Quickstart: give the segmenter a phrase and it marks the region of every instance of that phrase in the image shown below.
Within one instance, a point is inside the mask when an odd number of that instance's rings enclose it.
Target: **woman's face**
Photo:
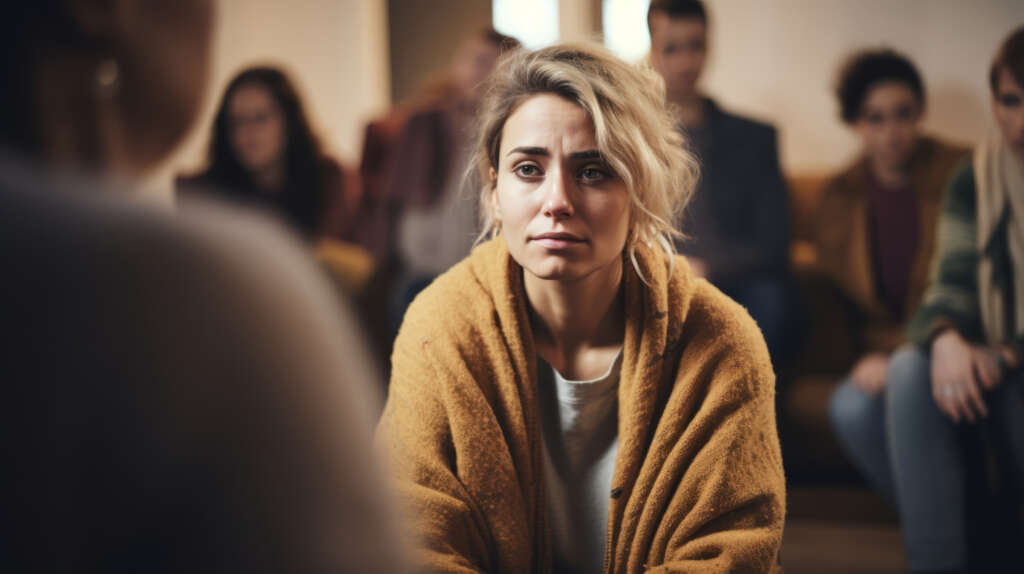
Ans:
[[[461,48],[453,64],[453,75],[461,91],[469,102],[475,102],[479,99],[485,82],[495,67],[500,55],[499,47],[482,38],[478,37],[466,42]]]
[[[603,161],[598,150],[593,123],[584,110],[575,104],[555,95],[544,94],[531,97],[521,104],[506,121],[503,127],[498,166],[491,174],[493,183],[492,206],[495,216],[501,223],[504,237],[513,258],[528,272],[542,279],[574,281],[619,264],[628,235],[630,220],[630,201],[626,185]]]
[[[284,153],[286,135],[283,114],[267,89],[257,84],[241,85],[232,95],[228,104],[228,119],[231,143],[237,157],[242,166],[251,172],[259,173],[279,165]]]
[[[895,169],[899,169],[905,166],[916,146],[919,136],[919,122],[921,118],[921,105],[914,93],[906,84],[894,81],[885,81],[872,86],[865,97],[860,117],[855,121],[855,128],[863,140],[866,153],[876,164]]]
[[[666,12],[656,11],[651,16],[650,26],[651,50],[650,54],[652,66],[662,75],[665,83],[667,98],[671,101],[692,97],[695,93],[707,59],[707,27],[705,22],[698,17],[676,18],[670,17]]]
[[[993,112],[998,125],[1006,142],[1019,158],[1024,162],[1024,87],[1017,83],[1010,72],[1004,68],[1000,72],[993,104]]]

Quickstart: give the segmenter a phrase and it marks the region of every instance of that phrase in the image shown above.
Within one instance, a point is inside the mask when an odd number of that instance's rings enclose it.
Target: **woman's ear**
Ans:
[[[499,202],[498,202],[496,185],[497,181],[497,174],[493,167],[489,169],[490,195],[491,207],[493,218],[497,221],[501,221],[501,212]]]

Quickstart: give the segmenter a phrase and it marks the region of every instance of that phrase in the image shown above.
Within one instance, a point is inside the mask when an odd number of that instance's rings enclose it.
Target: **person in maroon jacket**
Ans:
[[[482,93],[482,88],[503,52],[519,48],[519,41],[487,28],[469,37],[460,47],[446,76],[433,86],[431,102],[410,115],[396,144],[390,163],[389,199],[396,207],[394,234],[398,271],[392,303],[393,325],[397,326],[407,305],[417,293],[437,276],[466,256],[479,232],[477,205],[472,195],[463,192],[462,185],[469,155],[469,133]]]

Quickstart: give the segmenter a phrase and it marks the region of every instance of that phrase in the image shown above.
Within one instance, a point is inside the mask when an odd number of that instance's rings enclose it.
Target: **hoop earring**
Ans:
[[[96,92],[99,97],[105,99],[111,98],[117,93],[120,83],[120,73],[119,66],[116,60],[112,58],[104,58],[97,67],[94,78]]]

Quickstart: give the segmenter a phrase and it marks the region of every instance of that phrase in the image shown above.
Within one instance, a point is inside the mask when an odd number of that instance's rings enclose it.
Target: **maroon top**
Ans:
[[[872,179],[869,191],[869,216],[873,270],[880,299],[897,318],[904,315],[910,277],[918,246],[920,222],[916,197],[911,187],[907,186],[897,189],[888,189]]]

